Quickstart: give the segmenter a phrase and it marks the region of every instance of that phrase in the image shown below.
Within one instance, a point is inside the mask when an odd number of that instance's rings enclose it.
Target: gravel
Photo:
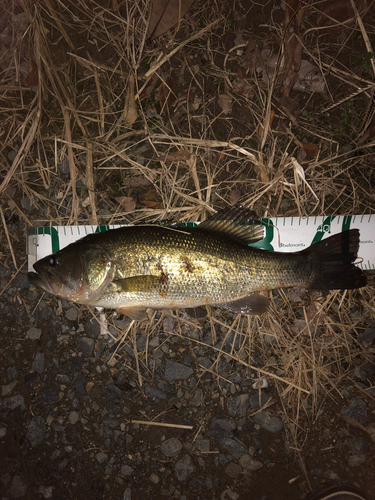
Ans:
[[[251,489],[254,500],[301,499],[308,490],[304,469],[313,485],[335,478],[371,487],[374,479],[370,460],[375,451],[375,407],[371,398],[357,388],[358,383],[366,389],[373,365],[370,352],[364,364],[359,358],[338,397],[326,398],[314,423],[305,419],[305,409],[301,408],[297,426],[285,420],[284,410],[293,412],[286,399],[280,400],[280,390],[288,389],[263,374],[267,388],[258,388],[258,368],[278,370],[277,357],[272,353],[273,335],[264,344],[267,350],[251,355],[251,369],[226,354],[243,345],[220,326],[213,336],[210,322],[193,332],[187,329],[181,337],[171,334],[178,330],[174,317],[164,317],[159,332],[149,335],[145,323],[135,330],[137,358],[132,338],[124,344],[116,343],[110,335],[100,335],[99,324],[88,311],[81,311],[70,303],[45,297],[41,302],[38,294],[32,300],[29,314],[18,314],[19,322],[7,321],[0,366],[2,381],[1,393],[0,442],[5,455],[0,473],[1,499],[24,498],[109,498],[116,500],[143,498],[174,498],[178,500],[246,498]],[[295,454],[294,434],[301,432],[299,425],[310,426],[305,445]],[[119,328],[129,328],[129,319],[107,316],[117,337]],[[11,296],[3,299],[3,318],[11,317],[13,304]],[[369,344],[373,327],[369,324],[360,342]],[[137,371],[137,361],[142,381],[141,386]],[[225,351],[218,359],[217,349]]]

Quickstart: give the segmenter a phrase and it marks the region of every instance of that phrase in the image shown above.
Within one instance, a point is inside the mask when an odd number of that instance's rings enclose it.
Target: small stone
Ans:
[[[7,396],[13,389],[17,384],[17,380],[14,380],[14,381],[7,385],[3,385],[2,388],[2,397]]]
[[[177,461],[174,467],[174,470],[178,480],[180,481],[184,481],[188,476],[194,472],[196,468],[194,464],[193,463],[192,458],[188,455],[183,456],[179,461]]]
[[[78,341],[78,345],[77,347],[79,352],[82,352],[83,356],[88,357],[92,357],[94,349],[94,343],[95,343],[93,339],[86,337],[81,337]]]
[[[174,333],[175,329],[174,319],[170,316],[166,318],[165,318],[163,322],[163,326],[164,332],[169,333]]]
[[[125,465],[121,467],[121,474],[124,476],[131,476],[134,471],[134,469],[132,467]]]
[[[58,393],[55,388],[50,387],[46,387],[42,389],[41,388],[40,394],[42,398],[46,403],[50,404],[54,404],[58,402],[60,398],[59,397]]]
[[[121,389],[118,388],[118,387],[111,385],[107,385],[102,394],[102,397],[107,400],[110,401],[114,400],[120,396],[121,394]]]
[[[69,414],[69,421],[73,426],[79,419],[79,413],[76,411],[71,411]]]
[[[12,381],[16,379],[17,377],[17,369],[13,366],[7,368],[7,377],[8,381]]]
[[[4,398],[3,403],[4,408],[9,408],[7,409],[13,410],[18,407],[20,407],[22,411],[25,407],[24,397],[20,395],[16,395],[9,398]]]
[[[244,443],[237,438],[228,436],[220,440],[220,444],[235,458],[239,458],[244,455],[248,453],[248,449]]]
[[[201,438],[197,438],[194,444],[195,444],[196,449],[202,452],[209,452],[210,450],[210,440],[208,439]]]
[[[244,394],[232,397],[227,399],[227,411],[229,415],[235,418],[241,418],[245,416],[249,407],[249,394]]]
[[[367,408],[366,404],[363,400],[355,398],[351,398],[349,405],[342,409],[341,414],[342,414],[351,418],[363,425],[367,422]]]
[[[220,440],[220,439],[231,435],[236,426],[234,420],[219,419],[215,417],[213,419],[208,433],[213,436]]]
[[[241,475],[242,471],[242,468],[238,465],[232,462],[230,462],[225,469],[225,474],[229,476],[229,477],[236,478]]]
[[[150,479],[150,481],[154,484],[158,484],[160,482],[160,478],[155,474],[151,474]]]
[[[368,452],[368,444],[365,438],[363,437],[348,437],[346,441],[347,446],[356,454],[364,454]]]
[[[253,458],[249,455],[243,455],[239,460],[239,465],[243,468],[245,469],[254,472],[264,466],[261,462],[253,460]]]
[[[44,353],[37,352],[35,355],[33,362],[32,367],[34,371],[40,374],[44,371],[45,363],[44,357]]]
[[[276,433],[281,431],[283,427],[283,424],[280,418],[273,416],[267,411],[261,411],[254,416],[254,421],[263,429],[268,431],[272,433]]]
[[[165,379],[168,381],[181,380],[185,380],[189,378],[193,374],[193,370],[186,366],[176,362],[170,361],[168,358],[166,361],[165,375]]]
[[[28,330],[28,338],[32,340],[36,340],[40,339],[42,332],[42,331],[40,328],[32,327]]]
[[[108,456],[107,454],[103,452],[98,452],[95,457],[97,461],[101,464],[104,462],[106,462],[108,460]]]
[[[348,457],[348,465],[351,467],[358,467],[362,465],[366,460],[366,456],[362,454],[358,455],[352,455]]]
[[[83,395],[84,394],[86,393],[86,376],[81,373],[79,373],[76,378],[75,385],[76,388],[79,393]]]
[[[93,318],[91,319],[87,319],[84,324],[84,330],[87,336],[93,339],[99,338],[98,337],[100,333],[100,326],[98,322]]]
[[[359,339],[368,343],[371,344],[374,342],[375,338],[375,328],[367,327],[363,332],[358,335]]]
[[[151,398],[158,400],[165,400],[167,397],[166,393],[157,388],[149,386],[146,386],[145,389],[145,395]]]
[[[20,476],[16,475],[15,475],[12,480],[9,491],[12,498],[20,498],[24,497],[27,491],[27,486],[21,478]]]
[[[203,393],[202,389],[199,388],[194,394],[191,400],[191,405],[193,406],[200,407],[204,399]]]
[[[76,307],[72,307],[66,311],[65,312],[65,316],[68,320],[72,321],[76,321],[78,318],[78,310]]]
[[[260,396],[258,391],[256,394],[251,395],[250,401],[252,410],[257,410],[265,406],[269,399],[269,395],[264,391],[261,391],[261,392]]]
[[[44,420],[41,416],[34,416],[30,421],[28,428],[26,437],[29,439],[31,446],[34,447],[38,446],[43,443],[46,430],[46,424]]]
[[[178,439],[174,438],[171,438],[161,443],[161,449],[162,451],[165,456],[170,458],[175,457],[180,453],[182,448],[182,444]]]

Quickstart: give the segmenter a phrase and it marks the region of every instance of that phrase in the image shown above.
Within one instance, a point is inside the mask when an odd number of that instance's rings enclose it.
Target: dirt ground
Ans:
[[[323,482],[352,483],[375,499],[375,342],[373,273],[368,272],[368,287],[350,292],[272,291],[270,311],[259,317],[240,317],[212,307],[205,317],[196,319],[180,311],[153,312],[150,321],[138,325],[107,311],[110,334],[99,334],[98,312],[42,293],[27,282],[26,230],[34,226],[202,220],[221,207],[241,203],[254,209],[259,217],[374,214],[373,71],[371,43],[374,39],[374,9],[369,2],[355,2],[360,20],[333,29],[316,5],[290,18],[291,32],[286,27],[286,8],[278,1],[195,1],[180,23],[154,40],[147,37],[147,1],[6,2],[0,7],[1,141],[0,311],[2,316],[0,362],[2,389],[0,413],[0,498],[85,498],[138,499],[142,498],[287,500],[300,499]],[[299,55],[315,67],[305,77],[295,70]],[[344,16],[343,2],[332,2],[331,18]],[[287,80],[282,72],[281,55],[291,60]],[[269,386],[261,390],[252,385],[264,378]]]

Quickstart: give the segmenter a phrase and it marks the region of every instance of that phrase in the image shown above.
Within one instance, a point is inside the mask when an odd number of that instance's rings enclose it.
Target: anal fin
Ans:
[[[116,309],[118,314],[122,314],[129,317],[131,319],[137,321],[143,321],[148,319],[145,308],[137,307],[121,307]]]
[[[255,294],[253,294],[237,300],[225,303],[215,304],[216,305],[236,313],[255,315],[259,315],[265,312],[269,304],[269,300],[266,296]]]

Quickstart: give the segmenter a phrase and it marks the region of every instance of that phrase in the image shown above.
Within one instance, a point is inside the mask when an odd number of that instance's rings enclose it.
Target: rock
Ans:
[[[358,338],[363,341],[367,342],[370,344],[372,344],[374,342],[375,338],[375,328],[368,327],[362,332],[358,335]]]
[[[174,333],[175,329],[175,322],[174,320],[170,315],[163,320],[163,328],[164,332],[169,333]]]
[[[251,406],[252,410],[257,410],[265,406],[269,399],[269,395],[264,391],[261,391],[260,398],[259,396],[259,392],[256,393],[251,396],[250,401]]]
[[[32,447],[38,446],[44,442],[44,438],[46,430],[46,425],[44,419],[40,416],[34,416],[30,421],[27,432],[26,436],[30,443]]]
[[[191,405],[193,406],[200,407],[204,400],[204,397],[202,389],[199,388],[194,394],[191,400]]]
[[[87,336],[93,339],[97,339],[100,333],[100,326],[98,322],[93,318],[91,319],[87,319],[84,324],[84,330]]]
[[[158,400],[165,400],[167,397],[166,393],[159,389],[154,387],[148,386],[146,386],[145,389],[145,395],[151,398]]]
[[[352,398],[349,403],[349,405],[342,409],[341,414],[342,414],[351,418],[363,425],[367,422],[367,408],[366,404],[362,399]]]
[[[213,436],[220,440],[221,439],[231,435],[236,426],[234,420],[230,419],[231,420],[220,419],[213,417],[211,425],[208,434]]]
[[[189,378],[193,374],[193,370],[186,366],[176,362],[170,361],[168,358],[166,361],[165,375],[165,379],[168,381],[181,380],[185,380]]]
[[[239,465],[245,469],[254,472],[264,466],[261,462],[253,460],[253,458],[249,455],[243,455],[239,460]]]
[[[65,316],[68,320],[73,321],[77,321],[78,317],[78,310],[76,307],[72,307],[65,311]]]
[[[356,454],[363,454],[367,453],[369,448],[366,439],[363,437],[348,437],[346,441],[347,446]]]
[[[86,376],[81,373],[79,373],[76,378],[75,385],[76,388],[79,393],[83,395],[84,394],[86,393],[86,383],[87,379]]]
[[[101,464],[104,462],[106,462],[108,460],[108,456],[107,454],[103,452],[98,452],[95,457],[97,461]]]
[[[178,439],[174,438],[171,438],[166,440],[161,443],[161,448],[162,452],[165,456],[170,458],[178,456],[182,449],[182,444]]]
[[[248,453],[248,449],[244,443],[237,438],[229,436],[228,436],[219,440],[221,445],[235,458],[239,458],[244,455]]]
[[[208,439],[200,438],[198,437],[195,442],[194,444],[195,444],[196,449],[202,452],[209,452],[210,450],[210,440]]]
[[[58,393],[55,388],[50,387],[46,387],[42,389],[41,388],[40,394],[42,398],[46,403],[50,404],[54,404],[58,402],[60,398],[59,397]]]
[[[154,484],[158,484],[160,482],[160,478],[155,474],[153,472],[150,476],[150,481]]]
[[[69,414],[69,421],[73,426],[79,419],[79,413],[76,411],[71,411]]]
[[[12,480],[9,491],[12,498],[20,498],[24,497],[27,491],[27,486],[21,478],[20,476],[16,475],[15,475]]]
[[[114,400],[119,397],[121,393],[121,389],[120,389],[116,386],[111,385],[107,385],[102,394],[102,397],[107,400],[110,401]]]
[[[78,341],[78,343],[77,348],[79,352],[82,352],[83,356],[88,357],[92,357],[94,349],[94,345],[95,343],[93,339],[86,337],[81,337]]]
[[[176,463],[174,467],[174,470],[178,480],[180,481],[184,481],[188,476],[194,472],[196,468],[194,464],[193,463],[192,459],[189,455],[185,455],[178,461]]]
[[[134,470],[128,465],[123,465],[121,468],[121,474],[124,476],[131,476],[133,474]]]
[[[21,409],[21,410],[25,409],[25,404],[23,396],[19,395],[16,395],[9,398],[4,398],[3,403],[4,408],[9,408],[7,409],[13,410],[18,407],[22,408]]]
[[[45,364],[44,357],[44,353],[37,352],[35,355],[32,366],[32,369],[36,372],[40,374],[44,371]]]
[[[366,456],[362,454],[357,454],[359,455],[352,455],[348,457],[348,465],[351,467],[358,467],[362,465],[366,460]]]
[[[283,427],[283,424],[280,418],[271,415],[267,410],[257,413],[254,417],[254,421],[263,429],[268,431],[272,433],[276,433],[281,431]]]
[[[230,462],[225,469],[225,474],[229,476],[229,477],[236,478],[242,474],[242,468],[238,465],[232,462]]]
[[[1,393],[2,397],[4,397],[11,393],[11,392],[13,389],[17,384],[17,380],[14,380],[14,381],[7,385],[4,385],[3,384]]]
[[[43,331],[39,328],[31,327],[28,331],[28,338],[32,340],[36,340],[40,339],[42,332]]]
[[[241,418],[245,416],[249,407],[249,394],[244,394],[228,398],[227,403],[227,411],[230,416],[237,418]]]

